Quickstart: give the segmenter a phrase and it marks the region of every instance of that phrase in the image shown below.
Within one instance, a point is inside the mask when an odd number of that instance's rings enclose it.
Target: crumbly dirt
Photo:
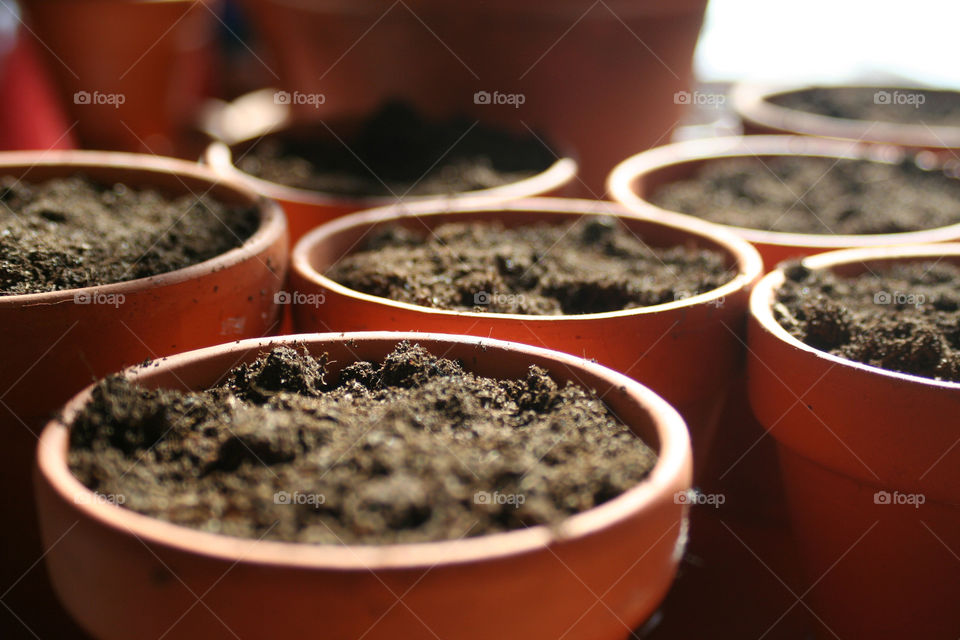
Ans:
[[[652,249],[614,217],[589,215],[572,224],[556,225],[541,224],[507,228],[498,223],[450,223],[437,226],[432,232],[393,225],[376,229],[357,251],[339,260],[325,274],[345,286],[374,295],[423,306],[456,310],[537,315],[568,315],[615,311],[665,303],[714,289],[733,278],[720,253],[686,246]]]
[[[664,185],[652,194],[651,201],[659,207],[693,215],[721,224],[781,232],[817,234],[870,234],[908,232],[945,226],[960,222],[960,180],[947,176],[943,171],[922,169],[911,159],[893,163],[809,157],[774,157],[761,160],[754,158],[734,158],[710,161],[693,177]]]
[[[326,356],[314,358],[281,346],[251,364],[235,368],[220,386],[203,392],[145,390],[116,375],[101,381],[71,427],[70,469],[86,486],[136,512],[205,531],[247,538],[317,543],[383,543],[431,541],[468,537],[556,522],[614,498],[646,477],[657,460],[653,451],[614,417],[594,393],[572,384],[558,386],[545,371],[532,365],[525,379],[499,380],[476,376],[454,361],[433,356],[417,344],[402,343],[381,363],[359,362],[346,367],[335,381],[328,371]]]
[[[919,90],[884,87],[829,87],[792,92],[770,97],[770,103],[806,112],[838,118],[911,124],[925,123],[931,126],[960,126],[960,92],[937,90]]]
[[[292,137],[265,137],[247,152],[237,151],[237,165],[242,171],[272,182],[303,189],[349,196],[371,196],[440,195],[491,188],[525,179],[548,169],[557,159],[535,135],[519,135],[465,118],[456,118],[444,121],[428,121],[404,103],[390,102],[366,119],[356,134],[332,136],[319,124],[315,135]]]
[[[102,185],[80,175],[37,183],[23,182],[11,176],[0,177],[0,295],[40,293],[114,283],[169,272],[210,259],[240,245],[255,232],[259,224],[259,216],[255,208],[231,208],[206,195],[170,198],[154,190],[133,188],[123,184]]]
[[[776,318],[791,334],[808,345],[844,358],[894,371],[960,383],[960,288],[960,267],[942,261],[896,264],[882,269],[874,268],[857,277],[843,277],[821,270],[812,271],[798,264],[789,266],[785,283],[777,293]]]

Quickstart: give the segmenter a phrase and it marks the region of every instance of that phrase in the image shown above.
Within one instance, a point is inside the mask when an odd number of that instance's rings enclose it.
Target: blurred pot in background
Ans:
[[[915,86],[848,85],[832,86],[783,86],[777,87],[743,83],[736,85],[731,93],[732,107],[743,121],[745,132],[749,134],[784,133],[896,145],[916,150],[930,150],[946,158],[953,157],[960,146],[960,92]]]
[[[45,59],[71,121],[77,121],[75,132],[82,147],[145,152],[166,155],[177,155],[182,134],[186,131],[210,79],[215,18],[213,0],[84,0],[34,0],[24,3],[25,18],[46,54]]]
[[[407,3],[287,0],[245,0],[245,6],[267,45],[268,64],[276,70],[283,90],[324,95],[323,115],[368,113],[386,98],[403,98],[430,116],[464,112],[518,131],[539,130],[550,139],[564,141],[577,151],[582,168],[581,194],[602,195],[605,176],[622,157],[667,140],[677,123],[691,78],[691,61],[707,0],[589,2],[585,0],[565,0],[549,3],[516,3],[503,0],[452,4],[429,0],[418,0]],[[315,114],[312,104],[300,105]]]

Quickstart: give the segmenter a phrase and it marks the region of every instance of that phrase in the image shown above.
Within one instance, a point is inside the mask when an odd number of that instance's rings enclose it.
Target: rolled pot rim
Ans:
[[[859,141],[788,135],[748,135],[689,140],[665,145],[636,154],[617,165],[608,178],[608,190],[613,198],[635,212],[657,217],[669,212],[675,215],[687,215],[661,208],[635,192],[632,185],[639,178],[669,167],[691,163],[739,157],[753,158],[801,156],[840,159],[861,159],[879,162],[888,162],[903,157],[907,150],[895,146]],[[878,234],[812,234],[772,231],[710,222],[726,229],[755,244],[784,247],[807,247],[817,250],[825,250],[891,245],[924,244],[960,237],[960,222],[945,226],[906,232]]]
[[[547,198],[542,197],[502,202],[491,202],[476,200],[400,203],[350,214],[321,225],[304,235],[291,253],[291,268],[303,278],[339,294],[367,302],[421,313],[444,316],[459,316],[486,320],[499,319],[532,322],[552,321],[563,322],[645,315],[681,309],[715,302],[751,286],[763,272],[762,260],[756,249],[743,239],[717,225],[693,217],[669,212],[654,217],[635,213],[614,202],[563,198]],[[341,284],[319,272],[310,262],[310,254],[313,248],[331,236],[348,228],[372,226],[398,220],[418,219],[467,213],[492,213],[492,220],[514,211],[523,211],[554,214],[560,219],[567,218],[574,219],[587,215],[608,215],[672,228],[715,242],[733,260],[737,273],[731,280],[712,290],[680,300],[630,309],[596,313],[540,315],[452,310],[422,306],[364,293]]]
[[[64,167],[63,177],[68,177],[89,168],[109,168],[148,174],[186,175],[210,183],[206,193],[215,188],[231,190],[259,212],[259,224],[255,232],[240,245],[209,259],[176,270],[119,282],[46,292],[0,296],[0,308],[73,303],[77,294],[95,292],[99,295],[128,294],[174,285],[234,266],[266,250],[279,235],[286,234],[286,219],[279,204],[262,196],[241,182],[215,173],[203,165],[175,158],[136,153],[78,150],[57,151],[13,151],[0,153],[0,174],[15,168],[25,167],[27,174],[35,167]],[[150,188],[148,183],[133,185],[137,188]],[[191,193],[189,187],[184,186],[185,195]]]
[[[69,470],[67,459],[69,431],[68,423],[89,397],[94,385],[88,387],[69,400],[62,414],[48,423],[40,435],[36,458],[37,470],[62,501],[73,504],[87,517],[121,534],[134,536],[143,543],[162,545],[198,555],[251,564],[289,566],[307,569],[364,570],[417,568],[468,563],[529,553],[585,538],[652,508],[679,482],[688,487],[691,461],[690,443],[685,423],[677,411],[653,391],[625,375],[576,356],[527,345],[486,338],[419,332],[347,332],[318,334],[301,334],[264,339],[256,338],[180,353],[144,366],[127,368],[123,373],[136,379],[138,372],[161,366],[167,368],[189,366],[220,353],[236,354],[281,345],[304,343],[319,345],[329,342],[368,341],[397,343],[404,340],[472,346],[492,355],[499,350],[520,351],[575,370],[587,371],[628,392],[633,399],[647,409],[660,441],[657,463],[645,479],[614,499],[565,519],[553,528],[543,525],[474,537],[432,542],[373,545],[343,545],[257,540],[206,532],[156,519],[108,502],[95,500],[95,493],[83,485]]]
[[[819,359],[874,376],[880,376],[909,383],[960,391],[960,382],[943,381],[922,376],[889,370],[837,356],[808,345],[790,334],[776,319],[773,312],[773,304],[776,292],[787,279],[782,265],[763,277],[756,285],[751,293],[749,305],[750,315],[763,329],[791,347],[805,352]],[[828,252],[804,258],[800,261],[802,265],[812,270],[829,270],[841,265],[861,263],[916,261],[928,258],[950,257],[960,264],[960,243],[940,243],[942,244],[860,248]]]
[[[960,148],[960,126],[902,123],[843,118],[814,113],[775,104],[769,99],[782,95],[818,89],[872,89],[890,91],[903,91],[958,92],[953,89],[909,84],[897,85],[856,83],[850,84],[785,84],[742,83],[734,85],[730,93],[733,111],[746,121],[764,127],[791,133],[903,146],[908,147],[946,150]]]
[[[357,196],[343,195],[294,187],[266,180],[240,170],[233,162],[233,152],[226,142],[215,140],[208,145],[203,155],[203,162],[219,174],[245,181],[255,190],[271,198],[312,206],[335,207],[355,207],[360,209],[390,205],[399,200],[391,196]],[[452,201],[463,199],[484,198],[492,200],[506,200],[533,196],[540,193],[547,193],[566,185],[578,174],[578,163],[572,156],[566,155],[555,159],[546,169],[526,178],[494,187],[448,194],[426,195],[421,194],[400,196],[399,202],[416,202],[437,200]],[[289,127],[291,123],[285,123],[262,134],[260,138],[280,132]]]

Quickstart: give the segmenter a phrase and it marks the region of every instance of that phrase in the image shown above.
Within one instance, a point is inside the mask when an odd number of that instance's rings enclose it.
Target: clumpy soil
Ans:
[[[721,224],[780,232],[819,234],[870,234],[908,232],[945,226],[960,222],[960,181],[940,171],[921,169],[912,159],[891,163],[800,156],[790,157],[721,159],[707,162],[694,177],[663,185],[652,194],[651,201],[659,207],[693,215]]]
[[[114,283],[164,273],[205,261],[240,245],[256,231],[260,221],[256,209],[238,209],[229,207],[208,196],[183,196],[171,198],[151,189],[135,189],[124,184],[104,185],[79,175],[36,183],[21,181],[11,176],[0,177],[0,295],[40,293]]]
[[[327,276],[344,285],[369,294],[418,305],[455,310],[538,315],[568,315],[615,311],[664,303],[712,290],[733,279],[721,253],[689,247],[651,248],[613,217],[590,215],[566,226],[541,224],[507,228],[498,223],[451,223],[440,225],[430,231],[390,225],[376,229],[356,252],[344,257],[326,272]]]
[[[894,371],[960,383],[960,267],[944,262],[914,262],[873,269],[857,277],[842,277],[827,271],[807,269],[796,263],[787,269],[787,279],[778,292],[774,310],[778,322],[794,336],[808,345],[844,358]]]
[[[246,153],[236,150],[237,165],[242,171],[269,181],[307,190],[357,197],[372,196],[440,195],[491,188],[528,178],[549,168],[556,160],[548,148],[533,135],[518,135],[464,118],[436,122],[427,120],[403,103],[389,102],[367,119],[353,135],[345,136],[338,131],[339,140],[319,125],[314,135],[305,137],[266,137]]]
[[[346,367],[335,381],[327,369],[327,356],[316,358],[279,346],[252,364],[235,367],[220,386],[201,392],[143,389],[118,376],[103,380],[72,424],[69,463],[74,474],[88,487],[140,513],[201,530],[248,538],[317,543],[383,543],[432,541],[488,534],[558,521],[612,499],[645,478],[656,462],[656,454],[613,416],[596,395],[572,384],[557,385],[546,371],[531,365],[526,377],[515,380],[490,379],[468,373],[457,362],[433,356],[417,344],[401,343],[382,363],[359,362]]]
[[[909,124],[925,123],[931,126],[960,126],[960,92],[950,91],[901,89],[881,87],[845,87],[827,88],[823,87],[771,96],[768,101],[777,105],[815,114],[839,118]],[[877,97],[878,92],[885,92],[891,97],[888,101],[884,95]],[[915,98],[918,94],[923,96],[922,104]],[[908,97],[899,99],[895,92]]]

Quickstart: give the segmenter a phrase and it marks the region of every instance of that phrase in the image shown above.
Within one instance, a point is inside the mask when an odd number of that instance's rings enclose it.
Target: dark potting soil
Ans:
[[[935,228],[960,222],[960,181],[947,175],[942,171],[921,169],[911,158],[897,163],[811,157],[776,157],[767,159],[735,158],[710,161],[693,177],[664,185],[652,194],[651,201],[662,208],[689,214],[726,225],[781,232],[820,234],[864,234],[895,233]]]
[[[779,291],[774,309],[778,322],[798,339],[815,348],[852,360],[894,371],[960,383],[960,268],[945,262],[915,262],[874,269],[856,277],[842,277],[827,271],[813,271],[794,264],[787,271],[787,279]]]
[[[960,92],[939,90],[920,90],[883,87],[823,87],[786,93],[770,97],[768,101],[777,105],[815,114],[839,118],[909,124],[927,124],[931,126],[960,126]]]
[[[726,267],[721,253],[684,246],[652,249],[614,217],[590,215],[568,225],[538,224],[507,229],[499,223],[451,223],[440,225],[430,232],[393,225],[376,229],[359,250],[339,260],[325,274],[343,285],[369,294],[418,305],[444,309],[537,315],[567,315],[615,311],[664,303],[712,290],[731,280],[734,274]]]
[[[482,535],[557,521],[612,499],[647,477],[657,455],[614,417],[596,395],[574,384],[557,385],[543,369],[532,366],[524,379],[500,380],[476,376],[451,360],[435,357],[418,345],[402,343],[381,363],[359,362],[346,367],[334,381],[327,370],[326,356],[314,358],[280,346],[251,364],[234,368],[220,386],[199,393],[143,389],[116,375],[100,382],[71,427],[70,469],[88,488],[137,512],[193,528],[240,537],[316,543],[383,543],[432,541]]]
[[[134,189],[123,184],[103,185],[79,175],[36,183],[24,182],[10,176],[0,177],[0,295],[30,294],[107,284],[160,274],[205,261],[240,245],[256,231],[260,221],[256,209],[231,208],[206,195],[170,198],[152,189]]]
[[[237,165],[242,171],[269,181],[307,190],[350,196],[442,195],[491,188],[526,179],[547,169],[557,160],[548,148],[533,135],[519,135],[463,118],[456,118],[445,121],[429,121],[401,102],[389,102],[366,120],[355,134],[338,139],[318,125],[317,135],[306,138],[264,137],[249,153],[238,152]]]

